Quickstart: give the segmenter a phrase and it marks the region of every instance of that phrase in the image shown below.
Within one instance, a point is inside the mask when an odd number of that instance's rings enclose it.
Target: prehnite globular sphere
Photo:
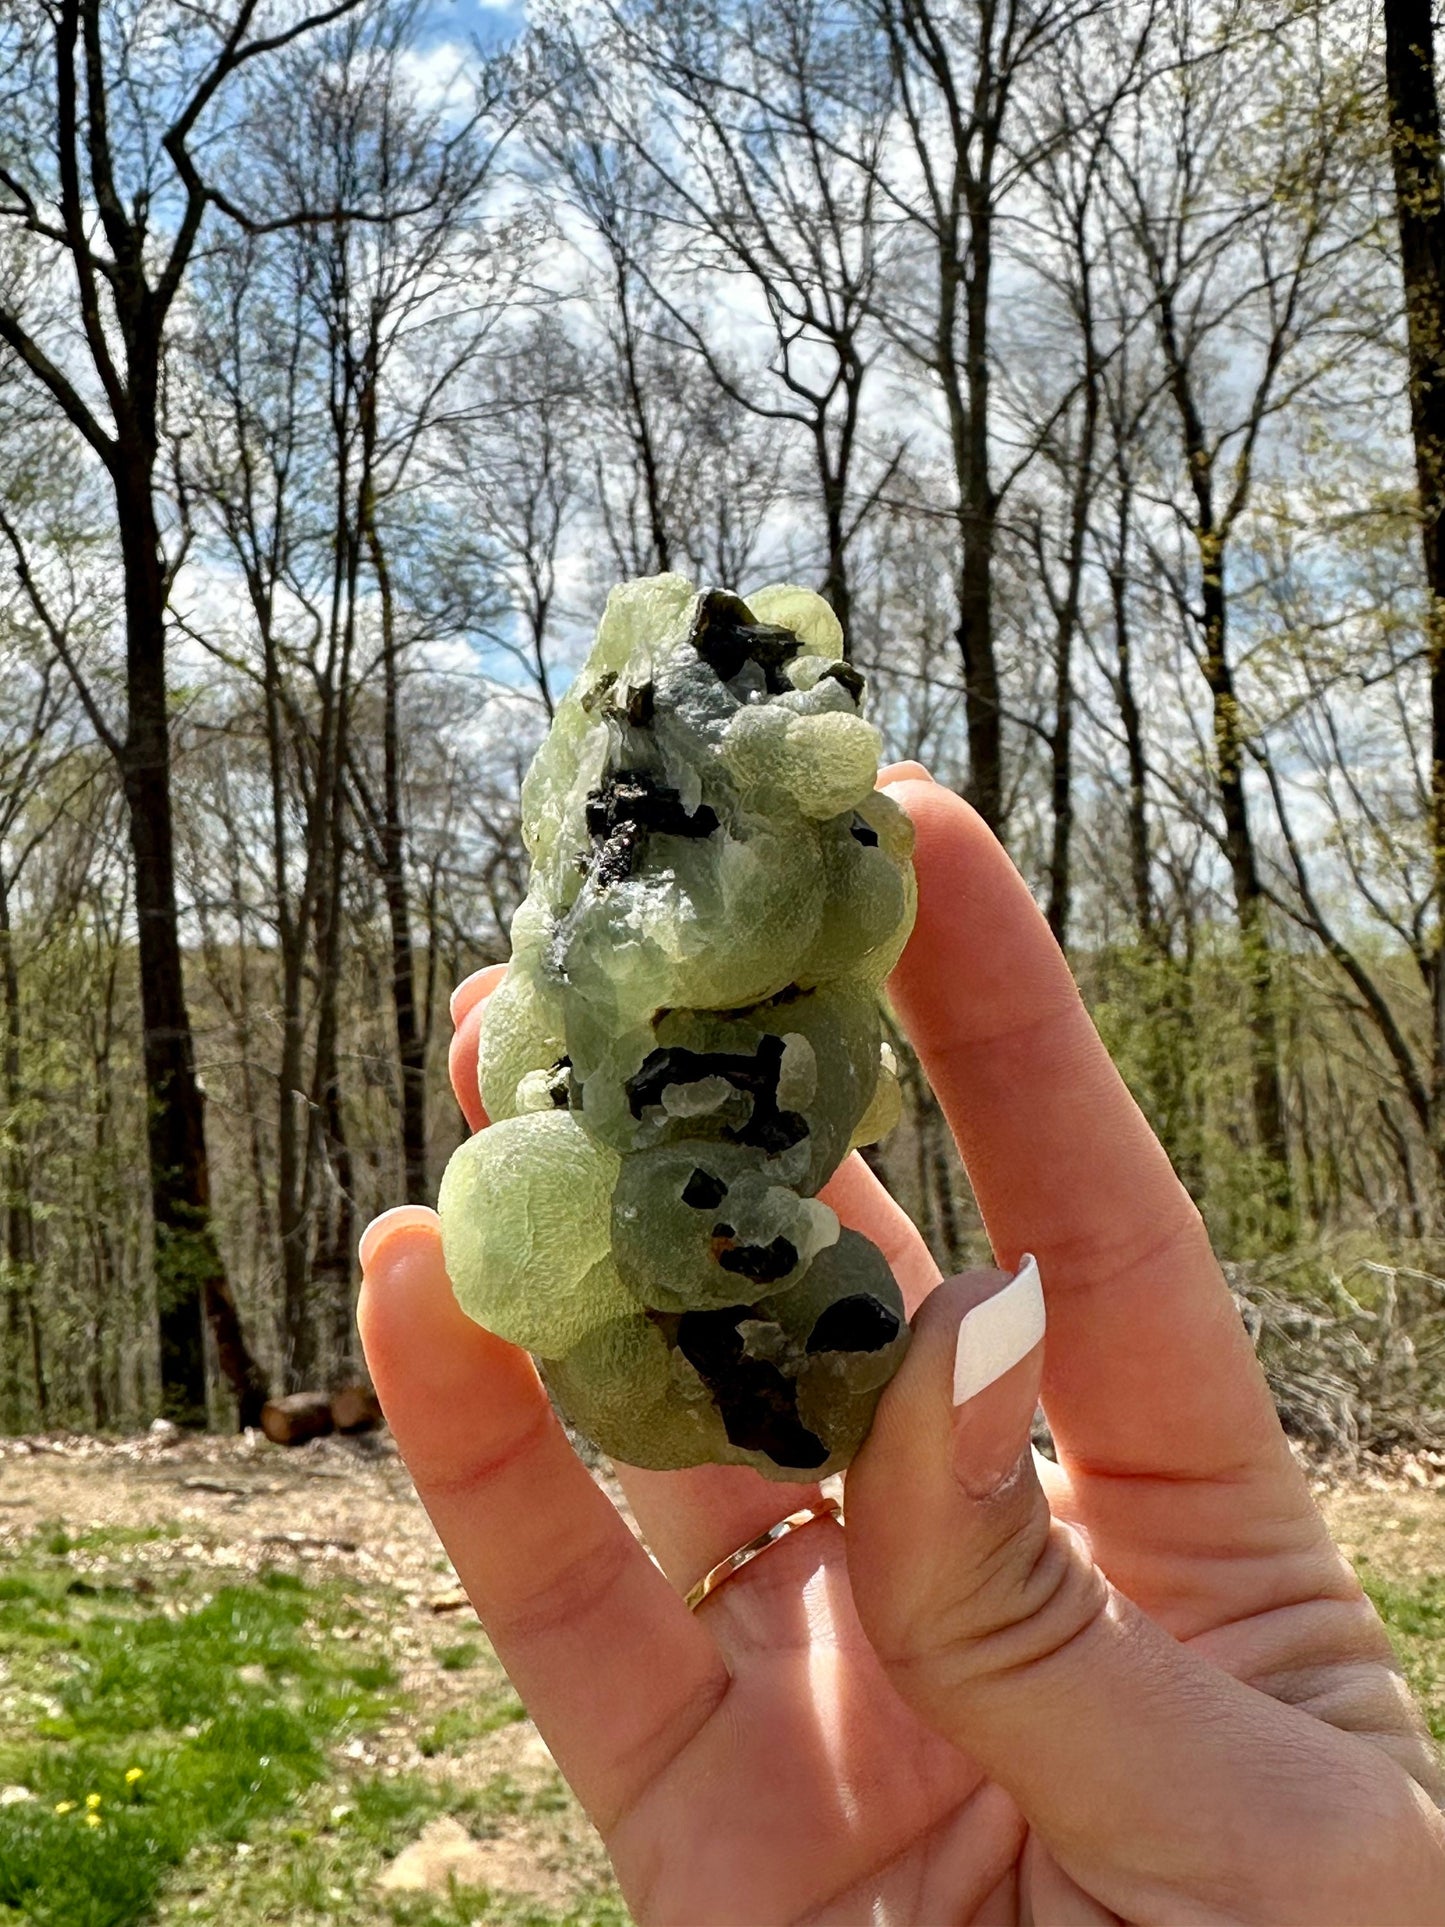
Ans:
[[[860,714],[864,679],[843,657],[838,620],[817,595],[781,584],[743,598],[665,574],[614,589],[593,646],[523,784],[524,836],[533,864],[529,893],[513,921],[511,967],[483,1011],[479,1089],[492,1124],[454,1154],[439,1195],[445,1256],[460,1304],[489,1331],[534,1353],[558,1408],[605,1452],[639,1467],[746,1462],[774,1479],[826,1476],[850,1461],[908,1341],[902,1299],[883,1255],[815,1196],[853,1146],[876,1140],[897,1118],[898,1092],[881,1030],[880,989],[910,933],[915,905],[909,819],[875,788],[880,738]]]

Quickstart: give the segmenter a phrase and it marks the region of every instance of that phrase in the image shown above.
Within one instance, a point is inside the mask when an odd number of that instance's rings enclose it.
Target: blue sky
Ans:
[[[509,38],[522,27],[525,13],[525,0],[432,0],[433,32],[442,37],[466,40],[475,35],[485,42]]]

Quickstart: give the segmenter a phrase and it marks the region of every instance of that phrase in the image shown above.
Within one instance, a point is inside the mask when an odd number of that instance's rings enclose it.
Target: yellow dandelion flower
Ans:
[[[134,1766],[127,1770],[124,1776],[125,1782],[128,1786],[132,1786],[144,1776],[144,1770],[138,1766]]]
[[[93,1828],[98,1827],[102,1825],[102,1819],[98,1812],[92,1810],[87,1812],[85,1816],[86,1824]]]
[[[57,1815],[63,1815],[75,1809],[77,1803],[72,1800],[65,1800],[55,1804],[54,1811]]]
[[[92,1792],[87,1794],[85,1803],[88,1810],[93,1812],[102,1805],[102,1796],[97,1792]]]

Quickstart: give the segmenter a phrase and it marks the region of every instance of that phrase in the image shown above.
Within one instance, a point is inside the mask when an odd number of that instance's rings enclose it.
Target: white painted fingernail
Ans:
[[[1026,1253],[1014,1278],[992,1297],[975,1306],[965,1316],[959,1328],[955,1361],[953,1398],[957,1407],[999,1379],[1039,1344],[1045,1335],[1045,1309],[1039,1268],[1033,1256]]]

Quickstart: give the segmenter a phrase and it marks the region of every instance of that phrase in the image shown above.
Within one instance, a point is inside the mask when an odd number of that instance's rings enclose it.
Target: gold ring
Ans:
[[[788,1516],[729,1555],[704,1575],[685,1595],[685,1604],[690,1611],[695,1611],[705,1599],[728,1579],[769,1547],[817,1518],[834,1517],[843,1524],[843,1509],[835,1498],[825,1497],[812,1505]]]

